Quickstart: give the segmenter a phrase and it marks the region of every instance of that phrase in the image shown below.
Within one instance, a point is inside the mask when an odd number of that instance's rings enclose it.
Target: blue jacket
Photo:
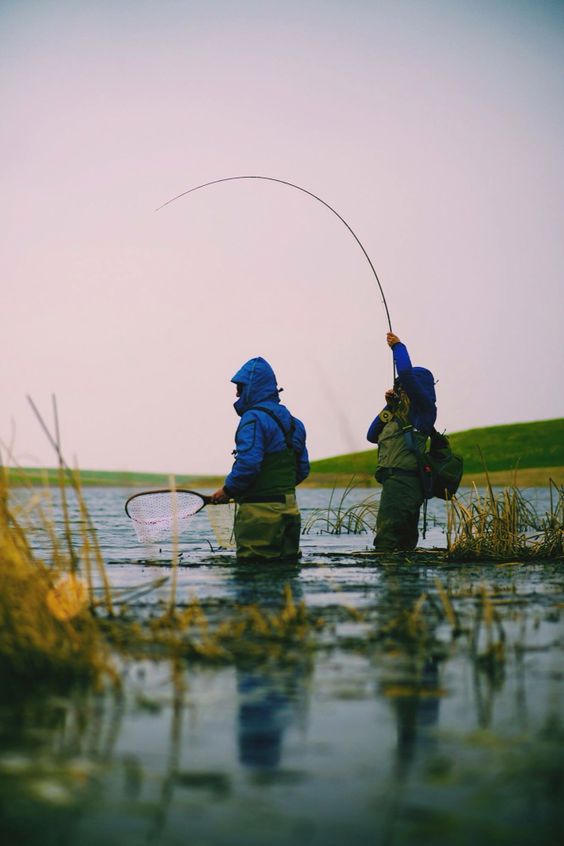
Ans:
[[[412,366],[406,346],[402,343],[398,343],[393,346],[392,351],[400,385],[410,398],[409,421],[415,429],[427,435],[431,433],[437,416],[436,399],[433,374],[425,368]],[[378,415],[371,424],[367,434],[367,439],[372,443],[377,443],[384,424]]]
[[[233,405],[241,419],[235,435],[236,451],[236,458],[231,471],[225,481],[224,487],[228,496],[241,495],[252,485],[259,473],[264,455],[286,450],[286,441],[279,425],[266,413],[252,409],[258,405],[267,408],[280,422],[287,433],[294,422],[294,429],[292,441],[296,455],[297,485],[309,475],[309,462],[306,444],[306,432],[303,423],[292,416],[286,407],[280,403],[275,374],[267,361],[260,357],[248,360],[233,377],[230,382],[243,385],[241,395]]]

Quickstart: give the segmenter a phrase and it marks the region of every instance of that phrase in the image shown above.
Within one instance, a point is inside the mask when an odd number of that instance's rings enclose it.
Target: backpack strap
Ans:
[[[431,468],[426,459],[426,454],[421,452],[416,440],[414,427],[409,421],[398,416],[397,421],[404,438],[406,448],[415,455],[424,499],[424,527],[423,536],[425,539],[426,533],[426,501],[433,496],[432,489],[433,482]]]
[[[407,449],[417,455],[421,454],[420,453],[415,437],[415,430],[413,426],[406,417],[402,417],[396,414],[395,419],[398,425],[400,431],[399,433],[403,438]]]
[[[283,434],[287,449],[288,448],[295,452],[296,451],[293,444],[293,436],[295,429],[295,422],[292,416],[290,427],[287,431],[284,426],[276,414],[273,413],[270,409],[260,406],[254,406],[246,411],[261,411],[266,414],[275,421]]]

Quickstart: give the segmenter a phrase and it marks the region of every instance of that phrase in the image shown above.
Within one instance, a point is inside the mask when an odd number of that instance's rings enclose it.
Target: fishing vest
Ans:
[[[275,496],[294,492],[296,484],[297,472],[297,456],[292,444],[292,439],[294,428],[293,420],[288,432],[276,415],[268,409],[258,406],[248,410],[262,411],[272,418],[278,425],[284,436],[286,447],[280,451],[265,454],[258,475],[251,486],[240,496],[235,497],[237,502],[251,502],[259,497]]]
[[[408,425],[407,421],[397,417],[393,417],[390,421],[385,424],[378,438],[378,468],[399,469],[413,471],[418,471],[418,464],[416,452],[412,449],[408,445],[403,427]],[[412,431],[417,447],[421,453],[425,450],[427,436],[413,429]]]

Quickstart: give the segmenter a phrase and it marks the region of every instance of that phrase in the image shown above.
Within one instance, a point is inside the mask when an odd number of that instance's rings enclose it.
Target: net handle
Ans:
[[[200,497],[203,501],[199,509],[193,513],[198,513],[202,508],[211,502],[211,496],[196,491],[180,488],[175,489],[159,489],[141,492],[134,494],[128,498],[125,504],[125,512],[130,519],[134,519],[129,512],[128,506],[136,498],[144,496],[163,493],[168,494],[186,493]]]

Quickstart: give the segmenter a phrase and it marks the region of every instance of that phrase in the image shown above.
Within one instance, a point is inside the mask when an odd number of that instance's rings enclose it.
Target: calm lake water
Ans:
[[[281,605],[285,584],[325,626],[316,637],[316,648],[213,668],[187,662],[119,660],[125,683],[122,692],[77,693],[69,697],[10,703],[9,691],[3,692],[0,728],[0,843],[126,846],[137,844],[262,844],[401,844],[550,843],[559,837],[563,796],[562,662],[564,583],[561,564],[445,565],[417,555],[404,562],[366,557],[371,535],[330,535],[314,529],[303,538],[301,567],[291,571],[237,569],[232,551],[221,550],[203,509],[181,541],[177,595],[180,606],[197,596],[212,620],[237,604],[257,603],[275,610]],[[85,492],[115,593],[170,574],[171,545],[140,547],[123,509],[127,491],[94,488]],[[428,534],[422,548],[445,547],[443,502],[430,502]],[[299,493],[304,523],[315,509],[327,506],[331,491],[305,489]],[[135,606],[141,616],[169,598],[170,583],[140,596]],[[548,506],[548,490],[529,493],[541,513]],[[346,502],[358,501],[379,491],[356,489]],[[486,590],[492,620],[484,612],[481,590]],[[46,550],[46,538],[38,531],[33,542]]]

